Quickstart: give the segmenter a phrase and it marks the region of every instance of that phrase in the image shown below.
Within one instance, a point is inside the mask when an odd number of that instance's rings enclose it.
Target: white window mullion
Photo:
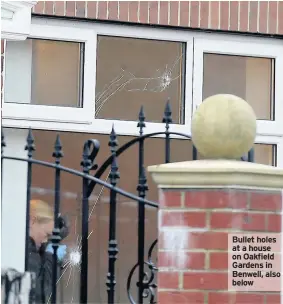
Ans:
[[[282,136],[278,142],[277,149],[277,167],[282,168],[283,168],[283,138]]]
[[[202,103],[203,99],[202,94],[203,96],[203,65],[203,51],[204,51],[202,46],[199,42],[194,39],[194,55],[193,82],[193,113],[197,110],[198,106]]]
[[[258,135],[273,136],[273,135],[282,136],[283,130],[279,127],[281,122],[280,120],[275,121],[257,120],[257,133]],[[279,114],[278,112],[277,116]]]
[[[275,86],[274,90],[275,96],[275,103],[274,107],[275,113],[275,121],[278,122],[277,131],[279,135],[283,136],[283,45],[281,45],[281,49],[278,51],[278,55],[275,60]]]
[[[2,123],[5,127],[12,128],[21,128],[25,129],[28,128],[42,130],[46,130],[61,131],[96,134],[109,134],[114,125],[115,131],[118,135],[131,136],[139,136],[139,130],[137,127],[138,122],[128,121],[109,120],[97,119],[91,124],[81,124],[65,122],[43,121],[39,121],[7,119],[3,119]],[[165,132],[165,124],[161,123],[146,123],[146,127],[144,129],[144,134],[159,132]],[[170,124],[170,131],[180,133],[191,136],[191,132],[190,128],[186,125],[182,125]],[[174,134],[170,136],[173,138],[180,138],[179,136]]]
[[[191,132],[192,107],[193,89],[194,91],[193,84],[193,75],[194,59],[193,52],[194,54],[193,43],[193,39],[191,39],[187,41],[186,50],[186,60],[185,67],[186,65],[185,72],[185,90],[184,94],[185,102],[185,125],[187,126],[188,132]]]

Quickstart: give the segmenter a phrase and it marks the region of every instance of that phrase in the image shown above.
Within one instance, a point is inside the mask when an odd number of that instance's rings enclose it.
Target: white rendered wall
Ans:
[[[1,268],[11,267],[19,271],[24,271],[25,251],[25,243],[26,199],[27,171],[27,163],[11,160],[3,160],[2,201],[2,234],[1,246],[2,250],[1,264]],[[28,152],[24,150],[26,144],[27,130],[19,129],[4,129],[6,144],[4,155],[8,156],[21,157],[26,158]]]

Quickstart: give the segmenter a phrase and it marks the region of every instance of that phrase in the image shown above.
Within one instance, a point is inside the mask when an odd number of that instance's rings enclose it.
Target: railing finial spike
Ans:
[[[6,145],[4,133],[3,128],[1,128],[1,155],[3,155],[4,149],[5,146],[6,148]]]
[[[139,113],[139,121],[137,125],[137,126],[140,130],[139,132],[141,136],[143,133],[143,129],[144,129],[146,125],[145,124],[145,119],[144,108],[142,105]]]
[[[169,128],[169,124],[171,124],[173,122],[172,117],[172,112],[170,102],[170,98],[168,98],[166,104],[164,112],[164,114],[162,122],[166,124],[166,130],[170,129]]]
[[[35,146],[34,141],[35,141],[32,133],[32,129],[30,127],[29,129],[26,141],[27,143],[25,147],[25,150],[28,151],[28,157],[31,158],[32,158],[33,153],[35,150]]]
[[[52,155],[55,159],[56,164],[60,164],[60,160],[64,155],[63,151],[62,150],[62,146],[60,138],[60,136],[61,135],[57,134],[54,146],[54,151]]]
[[[90,149],[88,143],[89,142],[85,142],[83,150],[82,159],[81,163],[80,163],[83,169],[84,174],[85,173],[88,173],[90,169],[92,166],[92,162],[90,158]]]
[[[117,136],[114,128],[114,124],[113,123],[112,128],[110,135],[110,139],[108,145],[110,148],[112,154],[115,153],[116,153],[116,148],[118,145]]]

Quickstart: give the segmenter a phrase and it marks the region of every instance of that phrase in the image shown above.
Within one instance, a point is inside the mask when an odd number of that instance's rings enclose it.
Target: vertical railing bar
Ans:
[[[192,148],[193,152],[192,150],[193,154],[193,160],[197,160],[197,150],[195,146],[193,144],[193,150]]]
[[[30,216],[30,207],[31,191],[32,173],[32,163],[30,162],[28,162],[27,177],[27,187],[26,206],[26,234],[25,241],[26,239],[25,258],[25,271],[28,271],[29,259],[28,249],[29,239],[29,234]]]
[[[171,158],[170,153],[170,139],[171,141],[169,130],[170,125],[172,122],[172,113],[170,104],[170,100],[168,98],[168,100],[165,107],[164,116],[162,122],[165,123],[165,163],[169,163]]]
[[[83,178],[82,185],[82,246],[81,250],[82,254],[81,266],[80,279],[80,304],[84,304],[88,302],[88,245],[89,223],[89,202],[87,193],[88,191],[88,186],[89,182],[87,178]],[[84,146],[83,157],[81,164],[83,168],[83,173],[88,174],[91,166],[90,155],[90,151],[88,142],[86,142]]]
[[[181,54],[182,54],[180,58],[181,62],[181,88],[182,92],[181,97],[180,116],[179,123],[181,124],[185,124],[186,118],[186,106],[185,102],[186,82],[186,63],[187,65],[186,59],[186,55],[187,47],[186,43],[183,43],[181,46]]]
[[[117,193],[114,189],[110,189],[110,194],[109,227],[109,238],[108,257],[109,255],[108,268],[107,280],[106,284],[107,286],[108,300],[108,304],[115,304],[115,287],[116,283],[115,278],[115,264],[117,257],[118,252],[116,236],[116,197]],[[112,156],[112,160],[111,169],[109,176],[110,178],[110,182],[112,186],[116,186],[119,175],[116,156],[116,151],[117,143],[116,134],[113,126],[111,131],[109,145],[111,149]]]
[[[30,216],[30,205],[31,193],[32,173],[32,162],[28,162],[27,175],[27,184],[26,205],[26,220],[25,251],[25,271],[28,271],[29,265],[29,250],[28,246],[29,242],[29,236]],[[34,140],[31,129],[29,129],[27,139],[27,143],[24,150],[28,151],[28,159],[31,160],[33,155],[33,151],[35,151]]]
[[[254,148],[252,148],[248,153],[248,162],[254,162]]]
[[[138,303],[141,304],[143,303],[143,293],[144,285],[143,287],[144,271],[144,262],[145,232],[145,205],[139,201],[138,206],[138,254],[139,272],[138,299]],[[139,170],[143,171],[143,168],[140,161]],[[143,139],[140,144],[140,149],[143,149]],[[144,197],[140,191],[139,197]],[[142,176],[142,171],[140,176]]]
[[[108,292],[109,290],[108,297],[108,304],[114,304],[115,294],[115,264],[114,264],[116,259],[114,250],[113,250],[116,244],[116,238],[115,240],[116,234],[116,197],[115,193],[111,188],[110,193],[110,215],[109,236],[109,246],[108,250],[109,256],[109,264],[108,273],[109,281]]]
[[[59,224],[60,202],[61,174],[61,170],[56,166],[60,165],[60,159],[63,155],[62,148],[59,135],[57,135],[54,148],[54,151],[52,155],[55,159],[55,163],[56,167],[55,172],[55,182],[54,205],[54,227],[51,239],[52,243],[53,251],[52,277],[52,286],[51,303],[56,304],[57,300],[57,278],[58,260],[57,253],[59,245],[61,239],[60,234]]]
[[[6,147],[5,138],[3,130],[3,128],[1,128],[1,190],[2,188],[1,195],[1,201],[3,201],[3,176],[4,168],[3,166],[4,162],[3,158],[4,154],[4,148]],[[2,213],[2,203],[1,205],[1,215]]]
[[[58,264],[57,252],[59,244],[60,239],[59,232],[59,228],[58,217],[59,211],[60,189],[60,169],[56,168],[55,171],[55,183],[54,204],[54,227],[52,237],[53,256],[52,271],[52,289],[51,304],[55,304],[57,300],[57,292],[56,288],[57,276],[57,262]]]
[[[143,285],[144,278],[144,262],[145,240],[145,205],[139,202],[138,205],[138,263],[139,267],[138,280],[138,304],[142,304],[143,302],[144,283]],[[139,140],[139,176],[138,185],[137,189],[139,197],[144,198],[148,189],[144,166],[144,139]],[[145,117],[143,108],[142,106],[139,115],[139,122],[137,126],[140,130],[139,129],[140,138],[143,134],[143,129],[145,126]]]
[[[170,163],[170,157],[171,159],[170,155],[171,157],[170,152],[170,134],[168,133],[166,134],[165,151],[165,163]]]

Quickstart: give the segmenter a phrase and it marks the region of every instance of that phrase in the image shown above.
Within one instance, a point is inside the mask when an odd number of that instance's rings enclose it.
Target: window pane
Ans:
[[[255,162],[257,163],[274,166],[276,165],[276,161],[275,157],[276,147],[275,145],[259,144],[255,144],[254,148],[255,156]]]
[[[183,105],[184,94],[183,63],[185,61],[184,54],[184,46],[182,43],[117,37],[99,36],[97,52],[96,100],[96,118],[127,120],[136,121],[140,108],[143,104],[147,120],[153,122],[161,122],[167,97],[171,99],[173,119],[174,123],[183,123],[184,110]]]
[[[24,41],[16,42],[11,41],[7,42],[5,70],[6,70],[5,87],[5,101],[8,102],[55,106],[78,107],[82,106],[81,101],[80,50],[81,46],[80,43],[32,39],[28,39]]]
[[[274,83],[273,76],[274,72],[273,63],[273,59],[236,56],[212,54],[204,54],[204,65],[203,88],[203,99],[215,94],[225,93],[237,95],[247,101],[253,108],[258,119],[270,120],[274,120],[273,113],[273,105],[274,101],[273,90]]]

